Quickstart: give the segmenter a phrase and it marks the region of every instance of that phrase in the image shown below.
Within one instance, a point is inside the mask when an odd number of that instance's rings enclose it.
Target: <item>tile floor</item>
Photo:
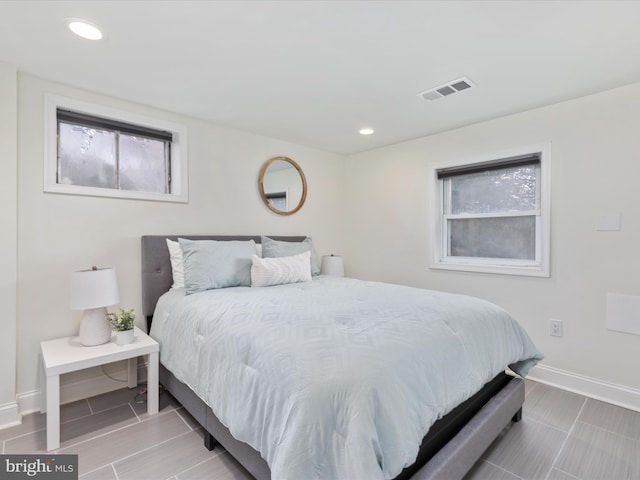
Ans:
[[[527,380],[527,392],[522,421],[507,427],[464,480],[640,480],[640,413],[635,412]],[[61,409],[61,447],[56,453],[79,454],[79,477],[84,480],[247,480],[252,478],[228,453],[218,447],[210,453],[203,446],[203,433],[194,420],[169,394],[161,395],[160,415],[149,417],[146,413],[146,404],[136,402],[136,391],[125,389],[65,405]],[[42,453],[45,449],[45,416],[37,413],[24,417],[22,425],[0,430],[2,453]]]
[[[505,429],[465,478],[465,480],[517,480],[640,480],[640,413],[527,380],[522,422],[512,423]]]

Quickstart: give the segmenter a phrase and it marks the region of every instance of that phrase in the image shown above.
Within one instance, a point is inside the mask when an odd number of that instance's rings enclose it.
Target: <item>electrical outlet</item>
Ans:
[[[562,337],[563,335],[562,320],[550,319],[550,335],[553,336]]]

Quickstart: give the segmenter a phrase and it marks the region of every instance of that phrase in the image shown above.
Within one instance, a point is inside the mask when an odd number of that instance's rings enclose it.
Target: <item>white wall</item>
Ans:
[[[19,152],[18,191],[18,366],[17,391],[22,396],[36,395],[38,348],[41,340],[77,334],[80,316],[69,309],[69,284],[71,271],[96,265],[115,267],[118,277],[122,306],[141,312],[140,263],[140,236],[147,234],[225,234],[312,235],[318,255],[342,249],[343,239],[341,215],[342,197],[343,160],[340,156],[273,139],[250,134],[53,83],[21,73],[18,79]],[[185,124],[188,128],[189,146],[189,204],[179,204],[43,193],[43,96],[47,92]],[[304,170],[308,183],[308,196],[304,208],[289,218],[276,215],[263,206],[258,190],[258,174],[263,162],[274,156],[289,156]],[[79,374],[66,382],[85,378]],[[83,375],[97,375],[92,370]]]
[[[580,377],[627,387],[640,394],[640,376],[638,372],[639,336],[605,330],[606,295],[609,291],[640,296],[640,83],[630,86],[534,110],[348,157],[345,166],[345,183],[348,187],[345,260],[350,276],[400,283],[473,295],[493,301],[509,310],[523,325],[546,357],[542,365]],[[428,173],[430,164],[477,156],[551,141],[552,171],[551,277],[547,279],[438,271],[429,269],[432,240],[427,232],[430,213]],[[595,221],[598,212],[621,212],[623,229],[618,232],[596,232]],[[564,321],[564,337],[549,337],[549,317]]]
[[[0,62],[0,166],[2,173],[0,177],[0,223],[2,230],[0,237],[0,309],[2,313],[0,343],[0,413],[0,425],[12,423],[19,419],[16,401],[16,313],[17,267],[16,257],[17,239],[17,188],[16,184],[17,162],[17,72],[15,67]]]
[[[77,333],[80,315],[69,310],[69,277],[71,271],[92,265],[113,266],[118,272],[122,305],[141,311],[139,237],[144,234],[187,233],[313,235],[319,256],[330,252],[345,254],[347,275],[475,295],[494,301],[514,313],[546,356],[544,365],[640,391],[636,354],[640,349],[640,337],[604,329],[606,292],[640,295],[640,255],[636,254],[640,238],[640,203],[637,199],[640,170],[640,84],[495,120],[346,158],[270,138],[254,135],[57,84],[20,73],[16,81],[16,68],[0,64],[0,153],[4,175],[0,177],[3,233],[0,254],[8,283],[0,291],[3,325],[0,353],[3,364],[1,405],[16,395],[37,397],[38,341]],[[428,270],[431,241],[428,234],[429,199],[428,170],[430,163],[460,159],[548,141],[552,142],[552,263],[550,279],[434,271]],[[186,124],[189,130],[190,202],[186,205],[43,193],[43,94],[48,92]],[[308,198],[302,210],[291,217],[275,216],[262,203],[256,186],[261,163],[277,155],[289,156],[302,166],[308,181]],[[595,232],[594,221],[598,212],[622,212],[621,232]],[[564,320],[564,338],[548,336],[548,318]],[[11,390],[11,364],[17,358],[17,389]],[[17,322],[17,356],[11,353],[16,344],[16,335],[10,335]],[[17,121],[9,105],[17,100]],[[67,383],[84,379],[81,375],[67,379]],[[86,378],[97,376],[97,371],[86,371]]]

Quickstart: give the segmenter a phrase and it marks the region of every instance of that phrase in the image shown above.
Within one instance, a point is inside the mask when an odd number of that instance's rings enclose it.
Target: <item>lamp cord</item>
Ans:
[[[117,382],[123,382],[121,383],[128,382],[128,379],[118,379],[112,376],[105,371],[104,365],[101,365],[101,367],[102,373],[110,379]]]
[[[142,388],[138,391],[134,397],[134,402],[138,404],[141,404],[146,403],[147,399],[147,390],[146,385],[148,384],[144,383]],[[163,395],[166,389],[165,389],[164,385],[160,384],[159,385],[159,396]]]

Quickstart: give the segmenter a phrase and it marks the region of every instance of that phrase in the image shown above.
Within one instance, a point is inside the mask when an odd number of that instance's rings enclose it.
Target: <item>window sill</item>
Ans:
[[[432,263],[429,269],[438,270],[443,270],[478,273],[484,273],[506,275],[540,277],[550,277],[549,268],[538,264],[524,265],[520,264],[510,265],[504,264],[482,263],[455,261],[441,261]]]
[[[188,197],[185,195],[158,193],[143,192],[124,190],[117,190],[105,188],[88,187],[72,185],[56,184],[49,184],[44,187],[44,193],[52,193],[78,195],[100,197],[130,199],[179,203],[188,203]]]

